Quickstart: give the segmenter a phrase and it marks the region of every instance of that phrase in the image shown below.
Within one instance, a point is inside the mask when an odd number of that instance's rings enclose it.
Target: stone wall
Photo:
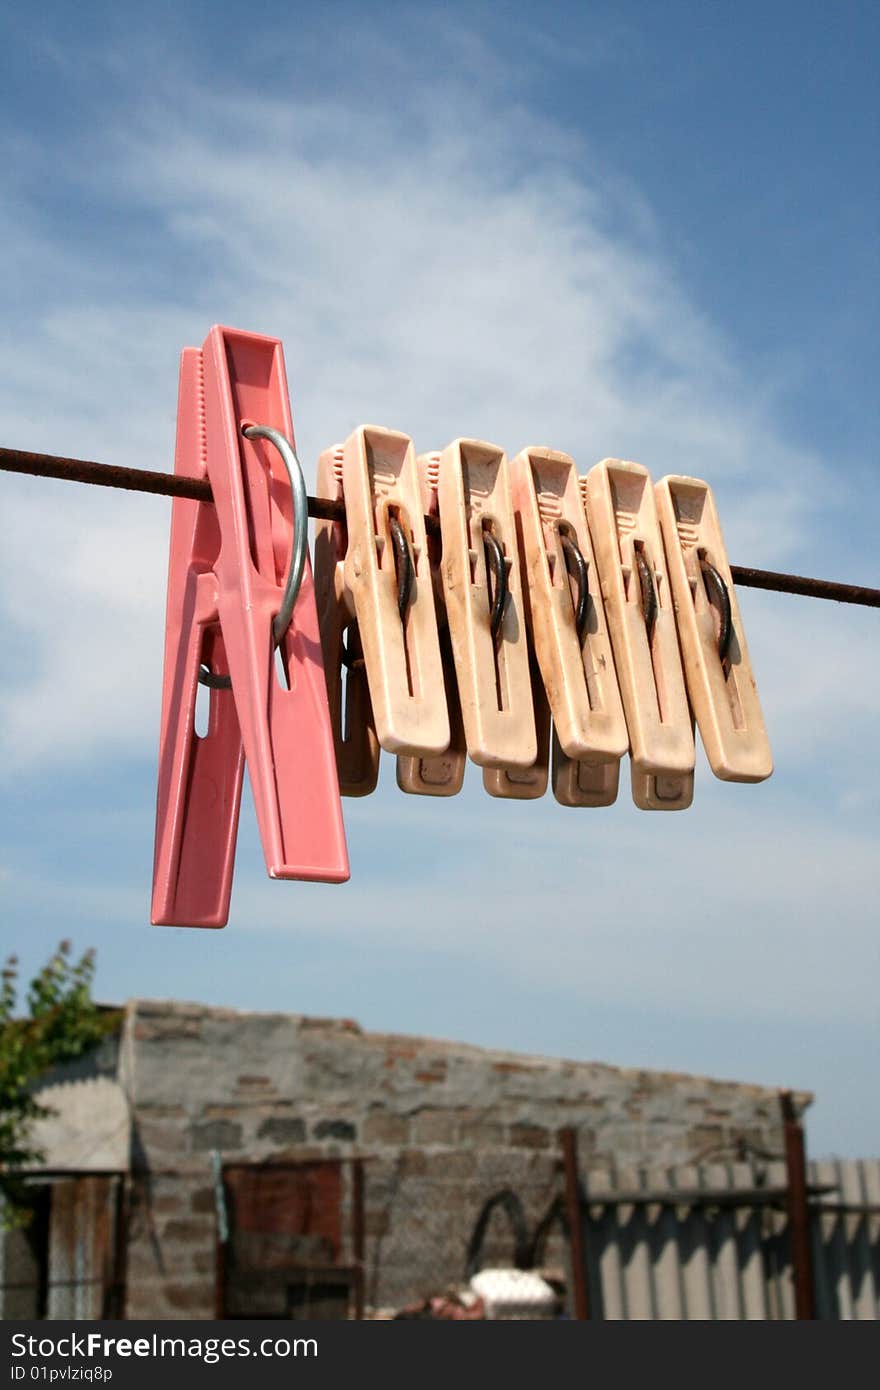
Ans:
[[[120,1077],[133,1109],[133,1199],[128,1274],[128,1317],[214,1317],[216,1211],[210,1170],[212,1149],[228,1163],[364,1155],[366,1177],[367,1293],[370,1303],[389,1304],[461,1276],[466,1241],[483,1200],[508,1185],[522,1196],[530,1221],[536,1222],[560,1187],[557,1132],[562,1125],[575,1127],[585,1177],[592,1168],[724,1161],[741,1155],[744,1147],[778,1152],[783,1144],[777,1096],[771,1089],[690,1076],[524,1056],[454,1043],[364,1032],[354,1022],[272,1014],[246,1014],[194,1005],[137,1001],[128,1006],[120,1059]]]

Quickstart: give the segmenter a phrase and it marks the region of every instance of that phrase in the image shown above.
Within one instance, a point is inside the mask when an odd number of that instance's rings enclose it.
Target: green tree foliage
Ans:
[[[33,1119],[52,1113],[34,1099],[33,1089],[50,1067],[83,1055],[119,1026],[117,1013],[99,1009],[90,997],[95,965],[94,951],[87,951],[76,961],[72,956],[71,942],[62,941],[54,955],[31,981],[26,994],[26,1010],[18,1018],[18,961],[10,956],[0,976],[0,1195],[6,1223],[22,1216],[20,1169],[43,1162],[43,1154],[31,1146],[29,1135]]]

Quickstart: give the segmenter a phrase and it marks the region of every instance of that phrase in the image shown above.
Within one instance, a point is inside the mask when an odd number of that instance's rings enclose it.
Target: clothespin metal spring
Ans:
[[[637,546],[635,556],[641,593],[642,607],[649,647],[652,642],[658,609],[658,599],[652,569],[646,558],[643,550]]]
[[[390,512],[388,519],[390,530],[396,554],[395,558],[397,574],[397,590],[398,610],[401,622],[405,622],[407,609],[410,600],[415,573],[414,561],[404,529],[396,515]]]
[[[490,611],[490,630],[493,640],[497,643],[502,626],[508,594],[507,569],[503,548],[497,538],[487,526],[483,532],[484,551],[488,570],[494,578],[495,588],[491,598]]]
[[[412,593],[412,588],[415,577],[415,566],[405,531],[398,518],[393,514],[389,514],[389,526],[395,551],[395,563],[397,578],[397,604],[401,623],[405,624],[407,611]],[[356,664],[364,666],[364,656],[353,657],[344,642],[340,647],[340,660],[349,671]]]
[[[244,424],[241,431],[242,435],[249,440],[263,438],[274,445],[284,462],[290,482],[293,507],[293,532],[289,567],[279,610],[273,621],[273,634],[276,647],[280,644],[289,626],[302,583],[308,544],[308,497],[302,467],[294,448],[284,434],[273,427],[259,424]],[[232,689],[229,675],[217,675],[202,664],[198,677],[200,684],[212,689]]]
[[[726,661],[733,635],[732,609],[729,591],[723,578],[715,566],[711,564],[705,556],[700,556],[700,566],[709,600],[719,609],[718,656],[723,665]]]
[[[583,645],[589,617],[589,608],[588,565],[575,539],[566,532],[560,530],[560,540],[568,572],[575,580],[577,587],[577,597],[574,603],[575,628],[579,642]]]

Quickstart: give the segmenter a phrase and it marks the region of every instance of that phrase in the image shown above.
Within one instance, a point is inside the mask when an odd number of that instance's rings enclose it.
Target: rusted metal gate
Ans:
[[[324,1159],[280,1164],[223,1165],[224,1230],[218,1242],[218,1316],[229,1318],[345,1318],[359,1315],[362,1299],[362,1184],[359,1163],[344,1165],[352,1172],[347,1191],[342,1160]],[[351,1238],[346,1241],[343,1219],[347,1209]]]

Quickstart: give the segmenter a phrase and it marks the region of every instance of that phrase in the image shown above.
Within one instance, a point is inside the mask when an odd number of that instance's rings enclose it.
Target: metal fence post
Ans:
[[[365,1230],[364,1207],[364,1158],[354,1158],[352,1162],[352,1239],[355,1270],[354,1305],[354,1318],[361,1321],[364,1317],[365,1289]]]
[[[787,1208],[795,1300],[796,1320],[815,1320],[815,1307],[810,1216],[808,1193],[804,1131],[797,1114],[792,1093],[784,1091],[779,1095],[784,1129],[785,1158],[787,1174]]]
[[[586,1254],[583,1225],[583,1216],[578,1169],[577,1144],[576,1133],[572,1127],[560,1129],[559,1136],[561,1142],[565,1183],[565,1207],[569,1232],[574,1316],[576,1320],[590,1320],[590,1312],[586,1273]]]

